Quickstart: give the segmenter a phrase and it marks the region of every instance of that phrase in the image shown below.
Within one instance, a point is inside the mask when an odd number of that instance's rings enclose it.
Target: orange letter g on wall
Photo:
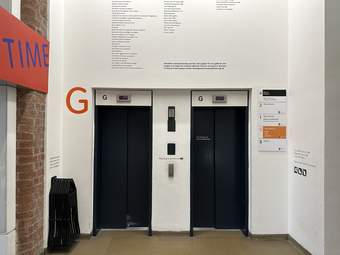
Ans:
[[[82,114],[87,112],[88,110],[88,100],[86,99],[78,99],[78,103],[82,105],[83,106],[79,109],[75,109],[72,105],[71,99],[72,95],[76,92],[80,92],[84,94],[88,91],[84,88],[80,87],[75,87],[71,89],[70,89],[66,97],[66,105],[69,111],[75,114]]]

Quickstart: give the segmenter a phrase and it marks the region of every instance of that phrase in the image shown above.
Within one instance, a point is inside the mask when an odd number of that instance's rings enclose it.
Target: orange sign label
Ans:
[[[72,104],[72,95],[77,92],[83,94],[84,94],[88,91],[84,88],[80,87],[75,87],[71,89],[70,89],[66,97],[66,105],[69,111],[75,114],[82,114],[87,112],[88,110],[88,100],[86,99],[78,99],[78,103],[80,104],[80,107],[75,108]]]
[[[264,126],[263,129],[263,138],[266,139],[286,139],[286,131],[287,127],[283,126]]]

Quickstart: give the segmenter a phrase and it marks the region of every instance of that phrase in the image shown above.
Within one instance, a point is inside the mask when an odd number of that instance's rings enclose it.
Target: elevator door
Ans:
[[[193,113],[194,122],[193,151],[194,155],[193,160],[193,207],[194,227],[211,227],[221,229],[247,229],[247,204],[246,193],[247,187],[246,164],[247,156],[246,107],[227,107],[225,108],[194,108]]]
[[[97,158],[97,179],[96,183],[97,201],[96,211],[97,218],[96,223],[98,229],[126,228],[127,227],[147,227],[149,223],[150,166],[150,142],[151,137],[150,114],[150,107],[130,107],[98,106],[97,111]]]

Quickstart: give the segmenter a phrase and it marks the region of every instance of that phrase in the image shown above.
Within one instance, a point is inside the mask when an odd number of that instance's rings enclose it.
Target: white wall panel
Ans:
[[[64,24],[63,17],[64,0],[49,0],[49,31],[50,49],[49,72],[49,93],[47,94],[46,105],[46,119],[45,164],[45,176],[44,197],[45,201],[44,216],[44,246],[47,247],[48,229],[48,220],[49,214],[48,210],[49,206],[49,194],[51,181],[51,177],[55,176],[62,177],[62,162],[63,158],[62,147],[62,112],[65,100],[63,97],[63,38]]]
[[[16,215],[16,89],[2,84],[0,86],[0,145],[1,143],[0,152],[0,220],[0,254],[15,254],[15,237]]]
[[[180,90],[164,91],[154,90],[153,109],[153,149],[152,202],[152,229],[158,231],[189,231],[190,227],[190,144],[191,122],[190,91],[186,90]],[[167,132],[168,106],[176,106],[176,132]],[[176,143],[176,155],[172,156],[167,156],[167,143]],[[174,163],[174,178],[168,178],[168,163]]]
[[[7,161],[7,200],[6,204],[7,214],[7,231],[10,232],[15,230],[16,224],[16,132],[17,100],[16,88],[12,87],[7,87]]]
[[[4,233],[7,231],[6,222],[7,214],[6,210],[7,194],[7,137],[7,90],[5,86],[0,85],[0,233]]]
[[[289,83],[288,128],[289,152],[289,234],[311,253],[317,255],[324,255],[324,148],[325,128],[324,124],[325,118],[325,100],[324,49],[324,0],[291,0],[290,4],[289,65]],[[307,178],[294,173],[294,166],[307,168]],[[309,155],[307,160],[301,163],[298,155],[299,151],[305,152]]]
[[[16,233],[15,231],[16,215],[15,207],[16,208],[16,158],[16,89],[11,87],[6,87],[6,84],[0,81],[0,255],[14,255],[16,247],[15,243]],[[0,0],[0,6],[4,8],[19,19],[20,17],[20,0]]]
[[[288,231],[288,219],[287,214],[288,206],[287,187],[288,189],[287,156],[287,152],[262,152],[258,151],[258,122],[257,118],[258,100],[259,89],[254,89],[251,91],[250,104],[250,139],[249,168],[250,188],[249,192],[250,206],[250,232],[253,234],[286,234]]]

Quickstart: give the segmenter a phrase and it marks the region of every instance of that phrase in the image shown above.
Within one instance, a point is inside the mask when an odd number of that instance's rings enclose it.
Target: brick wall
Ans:
[[[43,219],[44,197],[44,134],[45,112],[45,95],[37,92],[33,92],[25,89],[18,89],[17,96],[17,254],[29,254],[35,255],[40,253],[43,248]]]
[[[44,152],[45,124],[45,112],[46,96],[41,93],[21,88],[17,88],[17,167],[16,196],[17,210],[16,214],[17,242],[17,255],[35,255],[43,253],[43,223],[44,201],[44,164],[45,156]],[[21,0],[21,17],[22,21],[45,37],[47,33],[47,0]]]
[[[21,0],[21,19],[23,22],[43,36],[46,37],[47,33],[47,0]]]

